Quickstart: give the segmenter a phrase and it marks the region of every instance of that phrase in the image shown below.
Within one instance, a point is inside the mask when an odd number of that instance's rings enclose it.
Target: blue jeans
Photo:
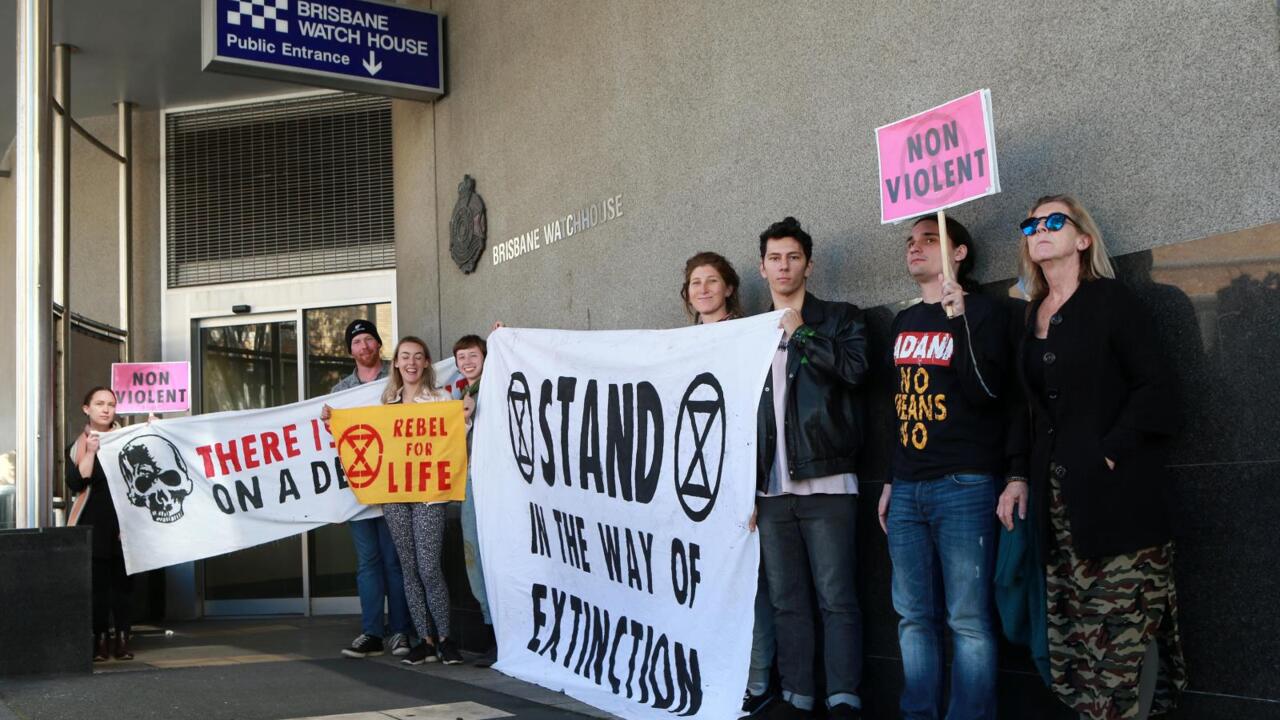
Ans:
[[[404,591],[403,575],[392,539],[384,518],[379,517],[365,520],[355,520],[348,522],[357,559],[356,580],[361,609],[362,633],[376,637],[383,637],[387,630],[384,626],[384,596],[390,617],[389,632],[412,636],[412,627]]]
[[[768,583],[762,557],[755,601],[751,655],[747,689],[752,695],[761,695],[769,689],[774,658],[776,638],[772,604],[769,596]]]
[[[461,508],[461,522],[466,572],[473,595],[480,607],[484,623],[488,625],[493,625],[488,604],[483,572],[483,567],[478,540],[478,533],[470,470],[469,468],[464,501]]]
[[[758,498],[758,523],[776,630],[777,656],[784,700],[803,710],[812,710],[815,702],[814,662],[815,645],[814,602],[821,614],[824,637],[824,661],[828,708],[840,704],[861,708],[858,692],[862,674],[863,650],[862,619],[855,586],[855,553],[856,495],[783,496]]]
[[[993,613],[993,578],[997,537],[997,479],[989,474],[955,474],[927,481],[894,481],[887,521],[888,543],[893,569],[891,599],[900,617],[899,640],[903,659],[904,687],[900,702],[902,719],[911,720],[977,720],[997,717],[995,692],[997,644]],[[943,715],[944,661],[944,624],[952,630],[953,660],[950,677],[951,698]]]

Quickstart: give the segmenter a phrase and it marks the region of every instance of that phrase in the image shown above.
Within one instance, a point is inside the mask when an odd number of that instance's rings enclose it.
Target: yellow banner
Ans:
[[[464,500],[467,471],[466,435],[462,401],[444,401],[440,402],[397,404],[333,410],[330,427],[349,484],[360,503],[421,502],[459,501]]]

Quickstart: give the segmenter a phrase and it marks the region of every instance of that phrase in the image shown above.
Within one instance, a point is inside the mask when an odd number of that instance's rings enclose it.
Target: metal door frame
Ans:
[[[352,305],[390,303],[393,311],[389,338],[398,337],[398,323],[395,318],[396,278],[393,269],[189,288],[166,289],[162,296],[162,339],[164,360],[190,360],[194,389],[201,386],[200,329],[266,322],[295,322],[298,335],[298,398],[306,397],[307,361],[305,311]],[[174,617],[273,615],[354,614],[359,612],[358,596],[322,598],[311,597],[310,559],[311,549],[307,532],[297,536],[302,544],[301,565],[303,588],[302,598],[270,598],[246,600],[205,600],[203,561],[175,566],[166,573],[167,603],[175,608]],[[250,304],[250,312],[239,314],[229,312],[233,305]]]

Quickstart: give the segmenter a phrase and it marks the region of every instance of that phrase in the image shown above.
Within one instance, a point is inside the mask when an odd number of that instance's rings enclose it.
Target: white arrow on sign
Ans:
[[[369,56],[366,60],[362,61],[362,65],[371,76],[375,76],[380,71],[382,64],[376,60],[376,56],[373,50],[370,49]]]

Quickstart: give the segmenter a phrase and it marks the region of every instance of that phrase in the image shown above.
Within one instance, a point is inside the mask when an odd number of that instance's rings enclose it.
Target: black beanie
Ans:
[[[345,333],[345,339],[348,350],[350,354],[352,342],[355,336],[361,334],[370,334],[381,346],[382,342],[375,325],[370,321],[363,319],[358,319],[351,322],[347,327]]]

